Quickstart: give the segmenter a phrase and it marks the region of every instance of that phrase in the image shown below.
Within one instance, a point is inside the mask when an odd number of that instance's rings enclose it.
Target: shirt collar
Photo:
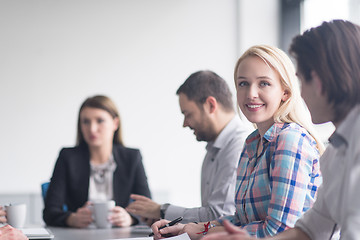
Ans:
[[[260,134],[257,128],[254,132],[252,132],[246,140],[246,143],[248,154],[251,158],[251,156],[255,156],[257,149],[258,140],[260,139]],[[284,123],[275,123],[265,132],[264,137],[264,139],[268,142],[272,141],[284,127],[285,124],[287,125],[289,124]]]
[[[353,124],[360,116],[360,104],[358,104],[351,110],[332,135],[330,136],[329,141],[333,146],[337,148],[344,144],[348,145],[349,136],[353,135],[352,134],[353,128]]]
[[[216,148],[221,149],[221,147],[225,146],[227,142],[231,140],[231,136],[241,124],[241,122],[238,116],[236,114],[231,121],[227,124],[214,141],[209,141],[206,147],[207,151],[208,150],[211,148]]]
[[[285,123],[275,123],[265,132],[264,137],[265,140],[270,141],[275,138],[278,134],[284,127]],[[246,144],[249,144],[260,137],[260,135],[258,129],[257,129],[251,133],[246,140]]]
[[[272,141],[275,137],[277,137],[279,132],[283,129],[286,124],[286,126],[289,124],[283,123],[274,123],[266,132],[264,135],[264,139],[268,141]]]

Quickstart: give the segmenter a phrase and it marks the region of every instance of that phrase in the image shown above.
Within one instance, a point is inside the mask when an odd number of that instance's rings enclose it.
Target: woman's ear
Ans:
[[[119,126],[120,122],[119,117],[115,117],[113,120],[114,126],[114,132],[119,129]]]
[[[283,102],[287,101],[289,99],[290,95],[289,90],[285,89],[283,93],[283,95],[281,99]]]

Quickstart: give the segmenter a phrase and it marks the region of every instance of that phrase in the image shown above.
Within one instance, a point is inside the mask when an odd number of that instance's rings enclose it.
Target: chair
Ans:
[[[42,183],[41,186],[42,196],[45,204],[45,200],[48,188],[50,184],[50,182],[44,182],[46,183]]]
[[[44,204],[45,204],[45,200],[46,196],[50,183],[51,182],[45,182],[41,184],[42,197],[43,197]],[[63,207],[63,211],[68,211],[67,205],[64,204]]]

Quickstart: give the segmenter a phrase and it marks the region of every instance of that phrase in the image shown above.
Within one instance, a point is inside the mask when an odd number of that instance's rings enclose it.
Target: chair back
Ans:
[[[48,188],[50,184],[50,182],[45,182],[41,184],[41,190],[44,203],[45,203],[45,200]]]
[[[46,196],[50,183],[51,182],[45,182],[41,184],[42,197],[43,197],[44,204],[45,204],[45,200]],[[63,206],[63,210],[66,211],[68,210],[67,205],[64,204]]]

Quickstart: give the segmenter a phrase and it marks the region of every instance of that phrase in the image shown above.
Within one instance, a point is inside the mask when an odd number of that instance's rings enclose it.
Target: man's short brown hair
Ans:
[[[202,104],[204,104],[207,98],[210,96],[214,97],[217,101],[222,106],[224,110],[229,112],[234,110],[231,92],[225,80],[215,73],[211,71],[199,71],[190,75],[182,85],[178,89],[176,93],[178,95],[181,93],[185,94],[189,100],[194,101],[198,106],[202,108]]]
[[[356,105],[360,103],[360,26],[344,20],[335,20],[328,22],[324,22],[318,27],[309,29],[301,35],[296,36],[293,40],[289,51],[297,60],[298,71],[302,74],[307,82],[312,81],[311,71],[316,72],[322,82],[322,90],[327,94],[329,104],[333,104],[335,114],[334,119],[335,122],[343,119],[350,110]]]

